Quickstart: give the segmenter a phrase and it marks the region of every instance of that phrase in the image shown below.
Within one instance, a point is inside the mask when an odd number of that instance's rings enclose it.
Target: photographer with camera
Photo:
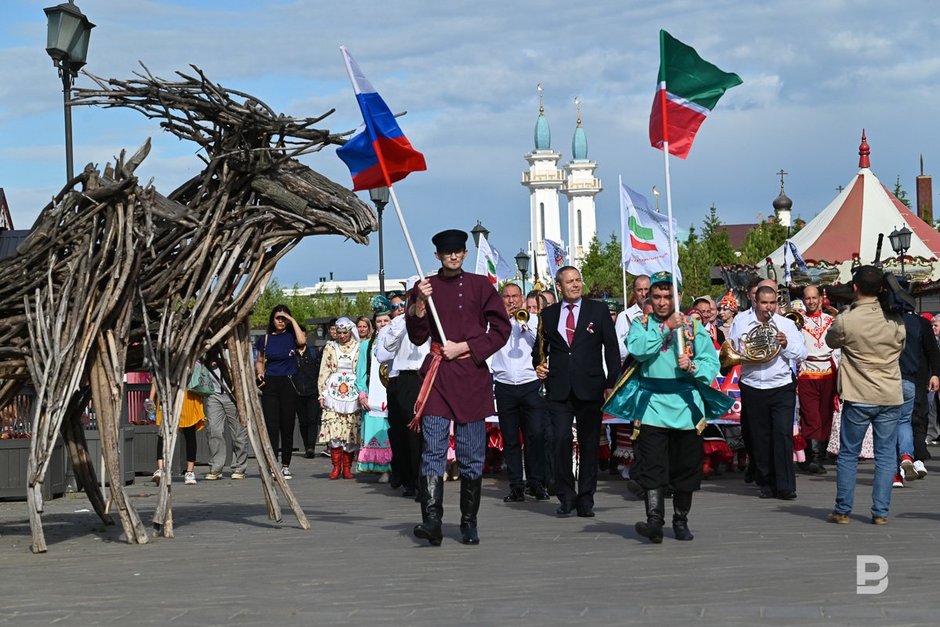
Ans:
[[[886,524],[890,503],[892,480],[895,472],[898,422],[903,398],[899,360],[907,334],[901,316],[883,305],[878,296],[883,296],[885,277],[880,269],[872,265],[858,267],[853,276],[854,301],[848,310],[838,315],[827,332],[826,343],[834,349],[843,349],[837,383],[839,394],[844,403],[841,416],[840,449],[837,465],[837,491],[834,509],[827,517],[828,523],[847,524],[853,507],[858,459],[863,439],[869,426],[873,428],[875,463],[872,496],[872,524]]]

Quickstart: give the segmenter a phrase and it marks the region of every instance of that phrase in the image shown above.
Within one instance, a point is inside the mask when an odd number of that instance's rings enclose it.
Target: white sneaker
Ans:
[[[901,461],[900,467],[900,471],[905,482],[906,481],[912,481],[918,478],[917,474],[914,468],[913,460],[907,457]]]
[[[927,470],[924,463],[920,460],[916,460],[913,464],[913,468],[917,475],[917,478],[922,479],[928,474]]]
[[[184,485],[195,485],[197,482],[194,472],[191,471],[184,474]]]
[[[282,467],[281,472],[282,475],[285,480],[289,480],[292,479],[292,474],[289,468],[290,467]]]
[[[163,473],[162,469],[156,469],[153,474],[151,479],[155,484],[159,485],[163,478]]]

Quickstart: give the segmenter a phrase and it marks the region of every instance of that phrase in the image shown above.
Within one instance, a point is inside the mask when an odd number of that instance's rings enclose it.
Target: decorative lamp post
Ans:
[[[902,278],[906,277],[904,269],[904,256],[909,249],[911,244],[912,231],[905,225],[900,230],[896,229],[889,235],[890,243],[894,252],[900,257],[901,265],[901,272]]]
[[[70,182],[73,176],[72,137],[70,99],[73,80],[86,62],[91,29],[95,27],[73,2],[68,2],[44,9],[48,21],[47,28],[47,45],[46,50],[52,59],[59,72],[63,85],[67,177]]]
[[[482,238],[488,240],[489,230],[482,225],[480,221],[477,221],[477,223],[471,231],[473,238],[476,247],[479,248],[480,239]]]
[[[522,277],[522,285],[523,297],[526,293],[526,277],[529,269],[530,259],[526,252],[522,248],[515,257],[516,266]]]
[[[389,200],[389,189],[385,186],[369,189],[370,197],[377,210],[378,220],[379,263],[379,285],[381,294],[385,296],[385,280],[384,259],[383,236],[383,211]]]

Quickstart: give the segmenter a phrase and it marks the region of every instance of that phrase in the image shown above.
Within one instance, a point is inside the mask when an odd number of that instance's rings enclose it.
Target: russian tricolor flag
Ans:
[[[358,65],[343,45],[341,50],[363,117],[364,126],[355,133],[346,144],[337,149],[337,154],[349,168],[354,184],[353,191],[366,190],[389,185],[404,178],[411,172],[427,170],[423,154],[415,150],[403,133],[390,109],[365,76]]]

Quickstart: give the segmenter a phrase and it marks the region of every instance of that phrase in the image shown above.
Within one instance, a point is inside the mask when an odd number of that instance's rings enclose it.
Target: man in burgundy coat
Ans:
[[[433,346],[420,371],[425,381],[417,404],[424,444],[418,490],[421,501],[422,523],[414,527],[414,535],[436,546],[442,542],[443,486],[451,423],[454,427],[456,454],[461,476],[460,500],[462,540],[464,544],[478,544],[477,515],[480,503],[482,474],[486,443],[485,419],[495,414],[492,375],[485,360],[507,343],[511,327],[505,308],[496,290],[486,277],[462,271],[462,264],[466,256],[467,232],[447,229],[432,238],[441,267],[437,274],[421,281],[413,289],[406,315],[406,325],[411,342],[419,346],[430,337]],[[433,293],[433,302],[447,341],[443,342],[427,302]]]

